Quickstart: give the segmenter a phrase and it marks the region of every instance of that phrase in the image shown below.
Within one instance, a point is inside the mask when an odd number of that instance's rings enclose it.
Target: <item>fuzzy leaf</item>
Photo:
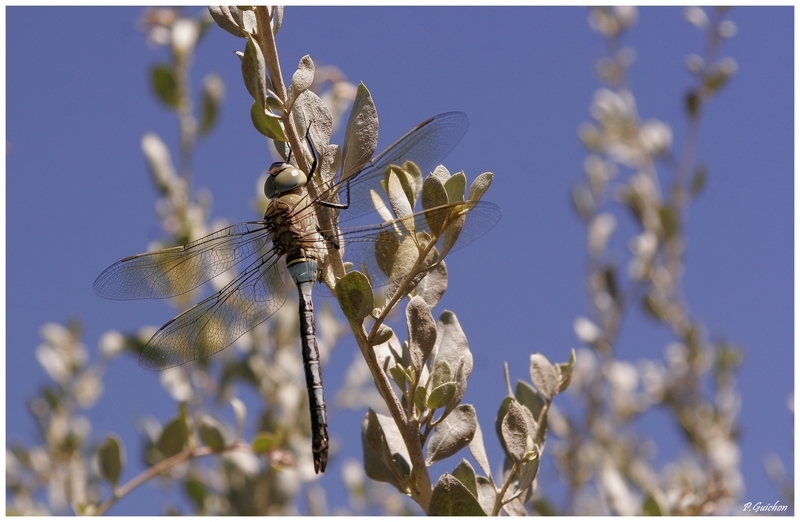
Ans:
[[[477,418],[473,405],[466,404],[458,407],[438,424],[428,444],[426,462],[427,466],[453,455],[471,442],[476,432]],[[477,491],[473,492],[477,499]]]
[[[444,185],[440,180],[432,176],[428,176],[423,183],[422,194],[422,209],[426,210],[447,205],[448,201],[448,195]],[[443,233],[445,221],[449,214],[445,212],[430,212],[425,214],[426,222],[432,234],[438,236]]]
[[[556,395],[558,388],[558,380],[554,369],[545,356],[537,353],[531,355],[530,362],[530,375],[533,383],[546,401],[550,401]]]
[[[378,115],[371,94],[364,84],[360,83],[357,90],[346,128],[342,154],[342,180],[357,174],[369,162],[377,147],[378,135]]]
[[[267,76],[266,63],[260,47],[253,36],[248,35],[245,49],[241,63],[241,67],[244,83],[249,93],[262,109],[267,109],[266,101],[269,96],[269,92],[273,88]]]
[[[289,87],[288,100],[288,105],[290,108],[298,96],[310,88],[314,80],[315,70],[314,64],[309,55],[305,55],[300,61],[297,69],[293,74],[291,83]]]
[[[476,423],[476,429],[469,446],[470,453],[486,475],[491,479],[491,469],[483,442],[482,431],[479,423]]]
[[[407,184],[407,180],[404,173],[398,172],[391,167],[387,181],[387,193],[389,197],[390,205],[395,216],[400,219],[410,216],[413,212],[413,210],[406,191]],[[409,221],[402,221],[406,225],[410,232],[414,233],[413,226],[413,222]]]
[[[405,494],[408,490],[408,479],[410,475],[410,459],[398,429],[391,418],[378,414],[369,409],[362,423],[362,446],[364,454],[365,471],[368,477],[377,481],[388,482]]]
[[[453,471],[453,476],[466,487],[475,498],[479,498],[479,495],[477,487],[477,477],[474,469],[467,460],[463,459]]]
[[[232,15],[228,6],[209,6],[208,9],[212,19],[216,22],[219,27],[233,35],[239,37],[245,37],[245,33],[240,27]]]
[[[469,201],[476,201],[480,200],[491,184],[493,180],[493,173],[489,172],[484,172],[474,180],[470,187],[468,198]]]
[[[369,316],[374,307],[373,300],[373,294],[371,286],[366,276],[358,271],[351,271],[337,281],[335,289],[342,310],[346,317],[351,323],[360,324],[364,318]]]
[[[409,349],[411,357],[411,361],[416,371],[421,372],[422,367],[433,349],[436,341],[436,324],[434,320],[429,307],[422,297],[415,296],[410,300],[406,310],[406,316],[408,328]]]
[[[541,397],[531,385],[524,381],[518,380],[515,392],[515,397],[518,402],[527,408],[535,419],[539,419],[540,415],[545,403]]]
[[[463,171],[453,175],[445,182],[444,187],[447,193],[449,203],[463,202],[466,188],[466,177]]]
[[[448,411],[456,406],[462,399],[466,389],[467,379],[471,373],[473,365],[473,359],[469,349],[468,342],[455,314],[446,310],[440,317],[437,323],[437,343],[434,349],[435,355],[433,367],[440,361],[446,361],[451,369],[455,368],[456,392],[448,406]]]
[[[576,353],[573,347],[571,351],[569,359],[567,363],[558,363],[555,368],[559,383],[558,388],[558,393],[565,391],[568,387],[571,381],[575,363],[576,361]]]
[[[425,276],[416,287],[414,293],[418,296],[422,297],[428,305],[429,309],[436,306],[447,289],[447,269],[444,260],[440,260],[431,270],[427,272]]]
[[[432,493],[428,515],[433,516],[486,516],[479,502],[461,482],[450,474],[445,473],[437,482]]]
[[[502,418],[501,425],[501,431],[502,441],[508,455],[515,461],[520,461],[527,450],[527,441],[529,436],[528,429],[528,425],[526,421],[521,407],[516,401],[512,400],[509,404],[507,414]]]

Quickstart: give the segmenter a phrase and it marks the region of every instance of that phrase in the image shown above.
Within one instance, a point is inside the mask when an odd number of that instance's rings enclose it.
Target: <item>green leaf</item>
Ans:
[[[364,84],[360,83],[357,90],[346,128],[342,153],[342,174],[341,179],[346,179],[356,174],[369,162],[377,147],[378,133],[378,115],[371,94]]]
[[[662,516],[663,514],[659,505],[655,499],[652,495],[648,495],[644,503],[642,508],[643,514],[650,516]]]
[[[448,405],[452,400],[456,391],[456,384],[453,382],[447,382],[434,388],[428,398],[427,404],[430,409],[437,409]]]
[[[484,172],[474,180],[470,187],[468,198],[469,201],[476,201],[480,200],[491,185],[493,178],[493,173],[489,172]]]
[[[449,474],[445,473],[437,482],[432,493],[428,515],[433,516],[485,516],[486,514],[478,501],[467,488],[457,479]]]
[[[278,117],[266,112],[259,106],[258,102],[254,102],[251,107],[251,119],[254,126],[259,132],[271,139],[282,141],[287,141],[287,139]]]
[[[550,402],[557,392],[558,388],[558,380],[554,369],[545,356],[537,353],[531,355],[530,362],[530,375],[533,383],[546,401]]]
[[[427,387],[419,385],[415,390],[414,397],[414,404],[418,413],[423,413],[426,408],[428,398]]]
[[[202,89],[201,112],[199,132],[199,136],[206,136],[213,128],[218,120],[219,109],[224,93],[224,85],[220,76],[216,74],[209,74],[204,78]]]
[[[356,271],[351,271],[337,281],[335,289],[342,310],[346,318],[353,324],[360,324],[365,318],[369,316],[374,307],[373,300],[373,294],[371,286],[366,276],[360,272]]]
[[[695,171],[690,188],[690,192],[693,197],[697,197],[705,187],[707,181],[708,173],[708,169],[704,166],[699,166]]]
[[[413,366],[418,373],[422,371],[422,367],[432,351],[435,345],[436,339],[436,324],[430,310],[423,297],[415,296],[409,302],[406,308],[406,316],[408,328],[409,349]]]
[[[428,444],[427,451],[426,466],[430,465],[453,455],[470,443],[475,435],[477,423],[477,418],[473,405],[465,404],[456,408],[436,426],[435,430]],[[477,499],[477,490],[473,492]]]
[[[124,463],[124,452],[122,444],[116,435],[109,435],[103,445],[99,448],[97,456],[98,460],[98,467],[101,476],[109,482],[113,488],[116,488]]]
[[[172,68],[165,64],[162,63],[154,65],[151,69],[151,85],[159,100],[167,106],[174,109],[178,106],[178,94],[177,83]]]
[[[199,434],[202,442],[211,448],[215,452],[221,452],[225,447],[225,441],[222,432],[222,427],[218,421],[212,417],[205,414],[201,416],[198,428]]]
[[[179,416],[166,425],[163,430],[157,444],[158,449],[165,458],[171,457],[181,452],[185,448],[188,441],[188,428],[185,419]]]
[[[680,217],[677,210],[672,205],[664,205],[659,208],[659,216],[665,240],[666,239],[670,239],[680,232]]]
[[[276,446],[277,440],[275,433],[261,432],[254,437],[252,444],[252,448],[255,453],[265,453],[271,451]]]
[[[195,477],[191,476],[186,479],[184,484],[187,494],[200,512],[205,508],[205,501],[208,495],[206,485]]]

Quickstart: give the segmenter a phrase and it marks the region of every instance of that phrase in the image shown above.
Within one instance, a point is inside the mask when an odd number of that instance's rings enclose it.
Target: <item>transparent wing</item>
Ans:
[[[242,335],[274,314],[284,303],[286,296],[285,286],[278,270],[278,256],[271,252],[253,263],[220,291],[187,310],[163,326],[151,339],[140,356],[139,363],[145,369],[162,370],[217,353],[231,344]]]
[[[320,193],[318,200],[341,203],[346,203],[347,182],[349,179],[350,206],[339,214],[339,222],[350,220],[375,210],[369,191],[384,192],[380,187],[387,167],[392,164],[401,165],[406,161],[412,161],[417,165],[424,176],[434,169],[464,136],[469,124],[469,120],[466,114],[459,112],[451,112],[438,115],[422,123],[407,133],[384,151],[373,158],[357,172],[342,173],[341,181],[329,190]]]
[[[259,251],[267,244],[268,234],[263,221],[241,223],[227,227],[183,246],[128,257],[112,265],[102,272],[93,285],[94,292],[104,298],[122,300],[172,297],[190,291]]]
[[[441,206],[381,224],[342,229],[342,243],[344,247],[344,260],[354,263],[352,268],[367,273],[374,287],[397,283],[409,273],[419,258],[420,248],[424,248],[435,234],[439,238],[425,260],[426,266],[432,266],[450,252],[460,249],[484,234],[496,225],[503,212],[494,203],[469,201]]]

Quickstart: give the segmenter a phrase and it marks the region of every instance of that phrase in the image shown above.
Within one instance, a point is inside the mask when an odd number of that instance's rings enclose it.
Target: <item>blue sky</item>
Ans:
[[[485,198],[503,207],[503,219],[489,234],[448,259],[451,286],[437,312],[453,309],[465,329],[476,363],[465,401],[475,403],[495,463],[500,451],[490,426],[504,393],[502,363],[509,361],[513,378],[527,378],[528,354],[539,351],[553,361],[564,361],[577,342],[571,324],[587,310],[584,273],[585,235],[570,203],[570,189],[582,180],[585,154],[577,138],[577,126],[589,120],[588,107],[599,84],[593,71],[602,51],[600,38],[589,29],[583,8],[402,8],[288,8],[278,43],[285,76],[306,53],[319,64],[335,64],[355,83],[363,81],[371,91],[381,120],[379,151],[428,116],[452,110],[466,111],[472,120],[468,134],[444,162],[451,171],[465,170],[469,180],[485,171],[495,171],[495,183]],[[162,302],[105,302],[92,292],[92,281],[111,262],[143,250],[162,234],[153,206],[155,197],[140,148],[141,134],[154,130],[175,147],[175,121],[151,96],[146,79],[150,64],[165,57],[164,50],[150,50],[134,26],[142,8],[12,8],[6,8],[6,290],[6,439],[31,443],[36,430],[24,405],[48,379],[34,358],[41,324],[76,318],[83,322],[84,340],[94,355],[100,334],[110,329],[129,331],[144,324],[161,325],[173,316],[173,310]],[[774,502],[777,497],[760,464],[768,451],[778,454],[793,476],[793,417],[785,404],[793,392],[793,76],[793,8],[737,8],[729,15],[739,28],[722,52],[738,61],[738,74],[704,113],[698,157],[710,168],[707,189],[689,210],[684,290],[692,314],[706,323],[710,337],[724,337],[744,348],[745,358],[739,374],[742,468],[746,486],[744,501]],[[251,207],[256,177],[273,161],[250,122],[248,100],[233,51],[243,48],[242,41],[216,28],[199,46],[194,67],[194,81],[214,70],[224,78],[227,93],[220,125],[196,150],[195,185],[212,190],[214,215],[235,222],[256,219]],[[703,39],[678,8],[644,8],[625,43],[635,47],[637,59],[629,73],[641,118],[658,118],[673,126],[674,143],[681,143],[685,130],[680,101],[691,80],[684,63],[688,53],[702,53]],[[116,361],[107,371],[105,396],[89,414],[97,436],[113,430],[126,440],[131,466],[139,465],[133,421],[141,413],[154,413],[163,421],[174,415],[174,406],[162,390],[157,375],[140,369],[131,356]],[[634,313],[619,347],[620,359],[660,358],[668,335]],[[118,504],[111,514],[155,514],[163,497],[146,486]],[[336,390],[357,348],[345,337],[325,369],[326,385]],[[677,456],[678,430],[661,420],[646,435],[664,444],[666,460]],[[345,440],[357,440],[362,412],[333,415],[333,431]],[[346,453],[360,459],[360,446]],[[339,478],[323,477],[323,486]]]

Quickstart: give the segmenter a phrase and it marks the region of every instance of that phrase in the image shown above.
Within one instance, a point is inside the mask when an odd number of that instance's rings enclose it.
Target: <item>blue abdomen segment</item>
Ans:
[[[313,286],[317,278],[317,260],[301,258],[294,261],[287,265],[290,275],[297,285],[299,293],[299,305],[302,351],[311,417],[312,449],[316,473],[324,472],[327,464],[328,444],[327,421],[318,346],[316,339],[312,297]]]

